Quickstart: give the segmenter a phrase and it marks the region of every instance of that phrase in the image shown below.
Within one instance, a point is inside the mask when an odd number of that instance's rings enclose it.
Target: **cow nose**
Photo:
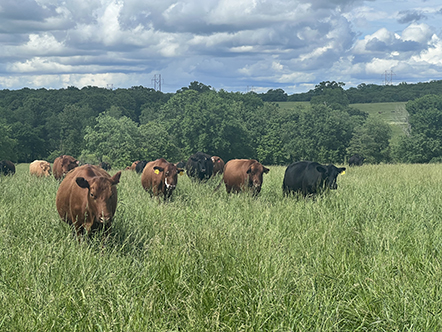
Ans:
[[[104,224],[105,224],[111,221],[112,217],[111,219],[111,216],[102,215],[99,217],[99,221]]]

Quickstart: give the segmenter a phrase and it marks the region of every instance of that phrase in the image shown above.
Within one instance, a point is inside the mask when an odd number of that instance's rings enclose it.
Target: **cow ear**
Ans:
[[[117,172],[112,178],[111,177],[112,185],[115,185],[119,183],[121,175],[121,171]]]
[[[317,171],[321,173],[327,173],[327,168],[322,165],[317,165],[319,166],[316,166]]]
[[[252,169],[250,166],[246,172],[247,174],[251,173]]]
[[[269,174],[270,169],[269,169],[265,167],[263,167],[263,172],[267,174],[268,172]]]
[[[345,172],[346,168],[344,167],[340,168],[338,168],[339,173],[341,174],[345,174]]]
[[[81,177],[77,177],[76,180],[77,185],[82,188],[89,189],[90,187],[89,183],[85,178]]]
[[[154,171],[155,174],[159,174],[159,172],[163,172],[164,170],[164,168],[159,166],[155,166],[153,167]]]

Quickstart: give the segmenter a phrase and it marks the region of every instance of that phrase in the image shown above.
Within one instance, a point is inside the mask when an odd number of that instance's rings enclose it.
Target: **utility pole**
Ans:
[[[395,75],[391,69],[389,73],[387,70],[386,70],[384,74],[384,85],[392,85],[392,79],[393,75]]]
[[[153,80],[152,78],[152,82],[154,86],[154,90],[159,91],[161,92],[162,86],[162,81],[161,74],[155,74]]]

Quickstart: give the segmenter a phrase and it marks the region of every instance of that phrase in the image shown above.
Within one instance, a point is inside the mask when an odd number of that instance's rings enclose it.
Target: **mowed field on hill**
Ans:
[[[350,104],[350,106],[366,112],[371,116],[380,118],[390,125],[392,129],[392,136],[391,143],[396,143],[401,135],[403,135],[408,129],[408,114],[405,107],[406,102],[388,102],[384,103],[366,103]],[[277,102],[281,108],[292,108],[300,105],[303,107],[310,107],[310,102]]]
[[[172,202],[160,203],[142,189],[139,174],[124,170],[118,188],[118,204],[112,235],[103,249],[99,236],[80,244],[73,238],[69,226],[60,220],[54,203],[59,183],[53,178],[36,178],[29,175],[27,164],[18,164],[15,176],[0,178],[0,331],[357,331],[442,331],[442,193],[442,168],[441,164],[421,165],[366,165],[350,169],[338,177],[338,189],[314,200],[283,197],[281,188],[285,167],[273,165],[265,176],[261,194],[256,199],[246,194],[226,195],[225,190],[213,191],[220,177],[203,184],[191,182],[186,175],[180,177]]]

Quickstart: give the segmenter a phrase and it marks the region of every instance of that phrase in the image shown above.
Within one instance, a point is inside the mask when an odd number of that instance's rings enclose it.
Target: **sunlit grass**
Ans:
[[[171,202],[164,203],[152,198],[141,187],[140,175],[124,170],[118,187],[119,200],[112,236],[103,250],[99,238],[80,244],[72,236],[69,226],[60,221],[54,205],[58,182],[52,178],[41,179],[28,176],[27,165],[18,165],[16,175],[0,179],[0,330],[5,331],[337,331],[436,331],[442,328],[441,300],[442,198],[442,165],[382,165],[351,168],[338,179],[338,189],[314,200],[307,200],[283,197],[281,187],[285,167],[273,166],[264,179],[264,184],[258,199],[246,194],[227,195],[223,187],[217,192],[212,191],[221,178],[200,185],[180,176]]]

